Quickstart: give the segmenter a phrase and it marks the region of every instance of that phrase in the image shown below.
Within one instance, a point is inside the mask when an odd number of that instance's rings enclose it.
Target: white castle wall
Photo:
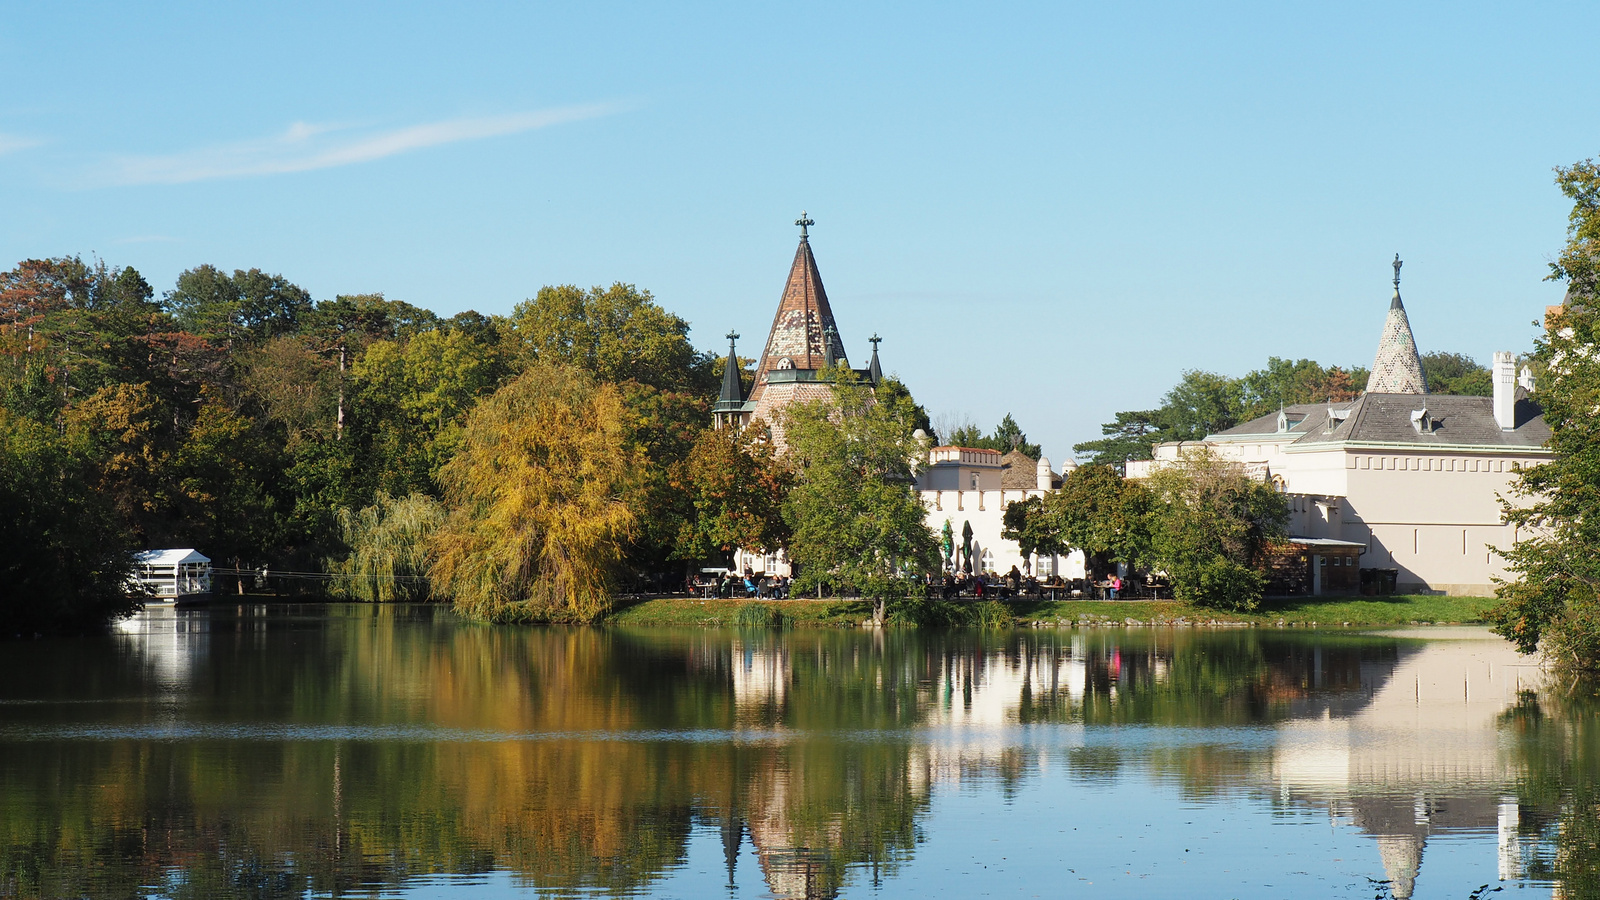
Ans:
[[[970,523],[973,529],[974,559],[985,561],[992,572],[1003,575],[1013,566],[1024,572],[1043,576],[1058,572],[1064,577],[1082,577],[1081,554],[1075,554],[1077,572],[1069,571],[1068,558],[1044,555],[1025,560],[1016,542],[1002,538],[1004,509],[1007,504],[1031,497],[1043,497],[1045,492],[1038,490],[924,490],[919,492],[926,510],[926,524],[939,535],[946,521],[950,522],[959,564],[963,524]]]

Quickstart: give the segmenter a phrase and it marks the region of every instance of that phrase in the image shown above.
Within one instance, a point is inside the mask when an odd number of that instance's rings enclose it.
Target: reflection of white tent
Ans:
[[[211,593],[212,561],[192,548],[141,551],[135,555],[136,564],[133,581],[148,588],[156,599],[177,600]]]

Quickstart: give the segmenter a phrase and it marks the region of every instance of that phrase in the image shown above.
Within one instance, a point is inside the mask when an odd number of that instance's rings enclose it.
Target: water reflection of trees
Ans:
[[[1528,877],[1556,882],[1558,897],[1600,897],[1600,785],[1595,778],[1600,771],[1600,699],[1587,690],[1577,691],[1567,684],[1535,693],[1527,692],[1502,718],[1502,728],[1510,736],[1514,754],[1523,772],[1517,786],[1517,831],[1520,843],[1509,850]]]
[[[507,871],[548,895],[636,892],[684,862],[694,827],[717,827],[733,861],[750,844],[770,890],[780,896],[834,896],[850,877],[889,877],[912,855],[934,783],[979,773],[1014,789],[1037,764],[1037,755],[1005,743],[970,745],[960,739],[966,724],[1259,725],[1293,715],[1313,698],[1360,692],[1359,667],[1394,648],[1382,641],[1330,641],[1319,650],[1253,633],[1061,632],[966,633],[821,631],[780,634],[465,627],[407,607],[358,607],[296,623],[217,613],[203,630],[182,638],[183,667],[152,660],[150,645],[66,643],[35,661],[36,678],[8,688],[6,697],[48,701],[121,698],[121,702],[21,704],[7,708],[8,726],[146,730],[119,738],[8,741],[0,766],[0,893],[53,896],[274,896],[375,894],[426,874]],[[1200,746],[1163,751],[1152,763],[1203,792],[1242,777],[1238,754]],[[1112,777],[1121,761],[1102,749],[1072,749],[1068,765],[1080,778]]]

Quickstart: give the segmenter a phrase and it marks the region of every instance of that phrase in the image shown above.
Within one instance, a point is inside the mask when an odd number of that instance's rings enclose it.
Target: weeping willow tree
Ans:
[[[399,499],[380,491],[374,505],[355,511],[340,507],[337,517],[343,541],[352,550],[344,560],[329,560],[328,568],[335,576],[329,589],[334,595],[371,602],[420,601],[428,598],[427,565],[427,542],[445,518],[445,507],[426,495],[414,493]]]
[[[440,472],[450,513],[431,543],[430,577],[436,594],[452,598],[458,613],[492,621],[592,621],[609,608],[615,573],[625,544],[634,534],[636,518],[628,502],[645,459],[628,437],[628,412],[615,385],[597,384],[584,372],[566,366],[536,365],[478,405],[468,418],[458,453]]]

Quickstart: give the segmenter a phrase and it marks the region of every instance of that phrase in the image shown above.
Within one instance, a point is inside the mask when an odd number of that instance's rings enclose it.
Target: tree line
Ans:
[[[1102,438],[1073,445],[1076,453],[1092,462],[1121,467],[1126,460],[1150,460],[1154,443],[1195,440],[1276,411],[1280,406],[1354,400],[1364,389],[1370,372],[1364,367],[1325,366],[1309,359],[1289,360],[1270,356],[1265,367],[1237,377],[1199,370],[1185,370],[1178,383],[1164,395],[1159,408],[1116,412],[1114,420],[1101,426]],[[1492,392],[1491,373],[1467,354],[1431,351],[1421,357],[1430,393],[1490,396]]]
[[[0,275],[0,523],[0,575],[11,588],[0,607],[0,633],[23,633],[87,627],[137,605],[125,582],[135,549],[174,546],[200,547],[223,570],[344,571],[342,591],[384,600],[419,593],[419,543],[398,538],[439,535],[426,553],[447,561],[447,584],[480,600],[499,572],[550,571],[549,581],[510,578],[513,589],[592,595],[593,586],[560,565],[597,543],[614,543],[602,580],[661,570],[688,551],[695,509],[676,484],[707,431],[719,360],[688,342],[689,325],[633,285],[546,287],[504,317],[465,312],[448,318],[377,294],[341,295],[321,301],[279,274],[202,266],[186,271],[160,297],[136,269],[67,257],[24,262]],[[512,484],[546,492],[535,515],[504,518],[488,488]],[[488,523],[525,532],[527,558],[477,555]],[[526,469],[507,471],[508,448],[516,450]],[[218,590],[243,590],[243,583],[222,577]],[[544,474],[537,485],[521,477],[536,468]]]
[[[869,391],[840,368],[835,399],[791,411],[791,459],[780,463],[764,429],[714,429],[709,412],[722,360],[692,347],[688,324],[634,285],[544,287],[505,317],[466,312],[448,318],[374,293],[318,300],[279,274],[201,266],[187,271],[160,297],[137,270],[68,257],[26,261],[0,276],[0,524],[0,576],[16,588],[0,602],[0,634],[89,628],[137,607],[127,581],[135,549],[193,545],[230,573],[257,570],[330,574],[333,593],[363,600],[447,598],[466,614],[496,620],[593,621],[617,592],[680,585],[685,567],[741,547],[786,547],[818,579],[846,591],[886,585],[919,565],[930,542],[910,483],[912,436],[929,418],[892,377]],[[251,574],[218,578],[218,590],[244,592]]]

